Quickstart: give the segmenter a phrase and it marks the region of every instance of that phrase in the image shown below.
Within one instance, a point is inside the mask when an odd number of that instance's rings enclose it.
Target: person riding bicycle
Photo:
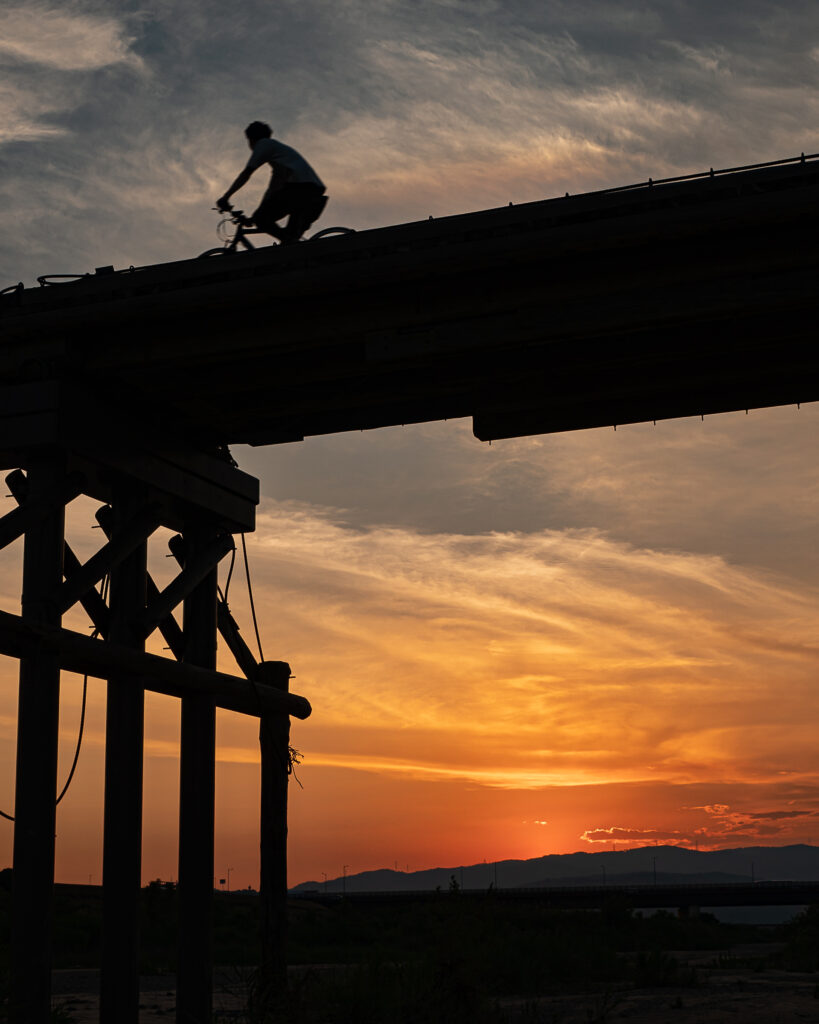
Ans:
[[[325,186],[308,162],[293,148],[273,139],[270,125],[255,120],[244,131],[252,153],[247,164],[224,194],[215,203],[223,211],[230,209],[230,197],[245,185],[255,171],[265,163],[271,164],[272,172],[270,184],[258,208],[252,215],[252,221],[260,230],[277,238],[284,244],[296,242],[318,217],[326,204]],[[281,227],[276,223],[287,215],[287,226]]]

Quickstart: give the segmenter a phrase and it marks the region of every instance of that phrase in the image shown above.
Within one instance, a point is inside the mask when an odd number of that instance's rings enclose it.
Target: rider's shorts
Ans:
[[[323,187],[312,183],[289,183],[278,189],[268,189],[264,196],[260,205],[252,216],[255,225],[263,231],[280,236],[283,230],[287,231],[294,219],[299,219],[300,234],[309,227],[319,214],[323,205],[319,202],[325,191]],[[277,226],[276,222],[286,216],[291,216],[286,229]],[[310,216],[314,208],[318,208],[314,216]]]

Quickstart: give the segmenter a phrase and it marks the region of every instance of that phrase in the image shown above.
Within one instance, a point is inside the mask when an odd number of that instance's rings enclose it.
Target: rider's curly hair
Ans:
[[[245,128],[245,134],[249,142],[254,143],[260,139],[265,138],[270,138],[272,134],[272,130],[268,124],[258,121],[254,121]]]

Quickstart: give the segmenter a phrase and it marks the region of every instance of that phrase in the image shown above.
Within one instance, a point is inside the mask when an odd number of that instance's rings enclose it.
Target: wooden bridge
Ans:
[[[217,567],[238,534],[254,529],[259,484],[226,459],[227,443],[274,444],[317,434],[468,416],[484,439],[819,400],[816,293],[819,159],[803,158],[373,230],[294,246],[118,271],[110,267],[34,289],[15,285],[0,292],[0,457],[18,507],[0,520],[0,547],[25,537],[21,615],[0,614],[0,652],[20,658],[13,913],[12,1022],[44,1024],[48,1019],[60,669],[69,668],[108,679],[104,851],[104,951],[100,1018],[107,1024],[136,1024],[144,689],[172,693],[182,700],[179,893],[180,929],[177,1021],[204,1023],[211,1019],[210,902],[212,898],[215,707],[227,706],[259,717],[262,758],[261,881],[264,916],[263,974],[273,991],[283,976],[288,715],[309,715],[307,700],[287,692],[287,662],[258,663],[242,641],[217,588]],[[81,493],[99,500],[104,544],[82,564],[65,539],[64,505]],[[161,591],[147,573],[147,540],[160,525],[179,532],[172,545],[180,574]],[[95,639],[61,628],[62,615],[79,602],[98,630]],[[235,656],[241,676],[214,671],[217,631]],[[174,658],[149,656],[144,642],[159,629]]]

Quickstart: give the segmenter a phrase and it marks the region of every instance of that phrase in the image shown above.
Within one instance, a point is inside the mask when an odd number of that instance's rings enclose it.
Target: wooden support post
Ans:
[[[260,846],[260,887],[262,922],[262,945],[258,997],[261,1020],[281,1009],[286,993],[287,981],[287,805],[290,764],[289,756],[290,720],[288,715],[265,713],[260,716],[261,785]],[[267,661],[260,664],[257,677],[259,682],[286,692],[289,687],[290,667],[288,663]]]
[[[141,876],[144,690],[137,680],[114,673],[108,680],[107,695],[103,872],[103,941],[100,1007],[100,1024],[137,1024],[139,1013],[139,909]],[[144,648],[142,622],[144,618],[147,566],[147,542],[133,545],[130,537],[134,516],[144,508],[138,486],[120,484],[113,505],[112,543],[117,544],[120,536],[129,537],[130,553],[112,570],[110,582],[110,608],[109,643],[140,651]]]
[[[13,1024],[45,1024],[50,1021],[52,910],[54,872],[60,668],[56,652],[42,648],[20,659],[14,844],[13,865],[11,992],[10,1019]],[[64,474],[63,460],[57,457],[38,457],[29,461],[29,482],[32,504],[48,509],[47,514],[33,518],[26,531],[23,568],[22,617],[28,623],[59,627],[60,614],[55,598],[62,576],[62,555],[64,536],[64,508],[61,498]]]
[[[203,694],[182,697],[180,761],[180,819],[178,889],[179,907],[179,935],[176,1021],[180,1024],[210,1024],[212,1013],[212,914],[214,879],[215,709],[214,697]],[[217,569],[215,565],[185,599],[183,616],[184,661],[213,670],[216,662],[216,628]],[[214,531],[198,526],[185,534],[187,563],[197,564],[206,550],[213,547]]]

